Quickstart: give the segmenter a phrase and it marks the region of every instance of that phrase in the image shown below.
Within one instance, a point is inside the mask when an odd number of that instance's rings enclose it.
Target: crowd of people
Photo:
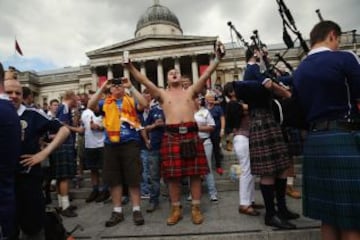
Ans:
[[[216,204],[219,200],[215,174],[224,175],[222,148],[222,139],[232,139],[232,146],[240,166],[238,213],[250,216],[260,216],[258,209],[265,208],[264,224],[282,229],[297,229],[293,221],[301,215],[288,209],[286,202],[286,194],[294,198],[302,198],[301,193],[292,187],[294,180],[294,167],[293,156],[304,154],[303,210],[305,216],[321,220],[322,239],[360,239],[359,176],[359,133],[358,104],[360,97],[360,66],[357,56],[338,50],[341,31],[336,23],[324,20],[315,26],[310,35],[312,50],[295,72],[290,87],[288,77],[282,82],[281,77],[272,80],[262,69],[263,51],[251,45],[246,52],[247,63],[243,81],[234,81],[209,90],[205,84],[224,56],[223,45],[218,41],[214,53],[215,59],[194,84],[188,76],[182,76],[176,68],[167,72],[167,88],[160,88],[139,71],[130,61],[122,64],[137,82],[145,87],[140,93],[128,78],[120,77],[106,80],[96,91],[78,95],[71,91],[66,91],[61,101],[54,99],[40,109],[35,105],[30,89],[20,84],[14,71],[10,69],[6,74],[0,64],[0,154],[3,158],[0,162],[0,239],[44,239],[45,206],[52,202],[50,192],[53,185],[57,194],[57,210],[63,217],[77,217],[76,206],[71,205],[69,193],[73,180],[81,181],[84,170],[89,170],[92,188],[85,202],[103,202],[111,198],[113,206],[109,219],[105,223],[105,227],[112,227],[124,220],[123,205],[131,201],[133,223],[141,226],[145,223],[140,200],[148,199],[146,213],[152,213],[160,207],[161,185],[166,189],[170,204],[170,212],[165,224],[175,226],[183,217],[183,206],[181,202],[182,187],[186,186],[189,193],[188,199],[191,203],[191,221],[195,224],[200,224],[205,220],[201,210],[202,184],[206,184],[209,201]],[[304,112],[307,130],[300,130],[290,126],[283,126],[273,114],[273,100],[296,99],[297,108]],[[260,176],[260,189],[264,204],[254,203],[255,176]],[[304,145],[300,144],[305,137]]]

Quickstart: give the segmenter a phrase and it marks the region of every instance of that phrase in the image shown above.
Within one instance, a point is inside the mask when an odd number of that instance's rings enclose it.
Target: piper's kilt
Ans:
[[[186,176],[202,175],[206,175],[209,171],[208,165],[203,145],[198,136],[198,131],[192,131],[184,134],[165,132],[163,136],[160,151],[162,160],[161,169],[163,178],[176,178]],[[180,153],[180,140],[188,140],[192,139],[195,141],[197,153],[196,157],[193,159],[182,159]]]
[[[55,150],[51,156],[50,161],[51,168],[52,172],[52,177],[56,179],[69,179],[73,178],[76,174],[76,167],[77,169],[76,162],[74,145],[72,144],[67,144],[65,143]]]
[[[253,175],[268,176],[272,176],[282,172],[290,166],[291,162],[286,144],[283,137],[280,126],[275,120],[271,111],[264,109],[253,109],[251,112],[250,131],[249,140],[250,154],[251,172]]]
[[[304,144],[303,177],[303,215],[311,218],[321,220],[323,223],[335,226],[343,230],[360,230],[360,132],[324,131],[310,132]]]

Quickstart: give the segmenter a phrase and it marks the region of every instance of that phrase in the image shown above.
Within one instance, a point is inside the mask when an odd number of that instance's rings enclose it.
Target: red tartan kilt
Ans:
[[[186,134],[178,134],[165,132],[163,136],[161,147],[160,151],[162,159],[161,171],[164,178],[173,178],[186,176],[201,175],[206,175],[209,171],[204,149],[203,145],[198,136],[198,132],[190,132]],[[194,159],[182,159],[180,153],[180,140],[187,140],[193,138],[196,144],[197,154]]]

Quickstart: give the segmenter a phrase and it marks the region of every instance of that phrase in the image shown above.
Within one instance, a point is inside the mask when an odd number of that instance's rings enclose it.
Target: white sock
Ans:
[[[176,202],[172,203],[172,206],[180,206],[182,204],[179,202]]]
[[[113,211],[118,213],[122,213],[122,207],[114,207]]]
[[[57,194],[58,204],[59,208],[62,208],[62,198],[60,194]]]
[[[133,212],[136,211],[140,211],[140,206],[133,206]]]
[[[192,200],[192,205],[199,205],[200,204],[200,200]]]
[[[293,186],[294,184],[294,177],[287,177],[287,185],[289,185]]]
[[[63,210],[67,209],[70,205],[69,197],[70,196],[66,195],[61,197],[62,207]]]

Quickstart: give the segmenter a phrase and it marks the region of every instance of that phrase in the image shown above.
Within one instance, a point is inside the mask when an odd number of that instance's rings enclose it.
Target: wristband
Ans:
[[[218,58],[216,56],[213,61],[214,61],[215,64],[218,64],[220,62]]]
[[[97,95],[101,94],[102,92],[101,88],[98,88],[96,92]]]
[[[137,89],[133,86],[132,85],[129,89],[129,90],[131,93],[135,91]]]

